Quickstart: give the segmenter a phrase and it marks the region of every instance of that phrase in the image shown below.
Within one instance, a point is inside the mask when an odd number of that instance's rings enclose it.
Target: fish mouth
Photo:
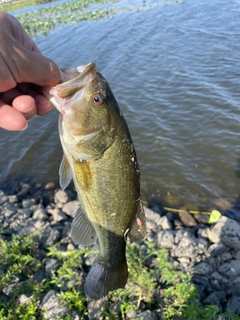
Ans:
[[[64,78],[69,80],[62,83],[52,88],[48,91],[46,96],[46,92],[43,93],[47,98],[54,106],[60,113],[64,114],[64,106],[66,106],[68,101],[78,92],[79,94],[78,99],[83,93],[82,89],[87,86],[87,85],[91,80],[97,72],[96,69],[96,64],[93,62],[88,63],[90,64],[80,66],[76,68],[66,70]],[[64,73],[64,68],[62,72]]]

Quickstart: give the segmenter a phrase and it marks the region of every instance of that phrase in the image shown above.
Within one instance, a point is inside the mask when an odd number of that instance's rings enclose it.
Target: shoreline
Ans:
[[[46,313],[46,319],[59,316],[63,320],[68,314],[71,319],[109,319],[103,317],[101,309],[108,310],[115,310],[116,318],[125,319],[137,318],[142,319],[169,319],[163,316],[163,311],[169,312],[170,308],[175,308],[177,314],[179,307],[172,305],[171,299],[166,298],[168,290],[172,288],[174,297],[177,283],[165,284],[163,277],[164,272],[162,268],[157,281],[156,276],[161,265],[157,266],[158,257],[154,254],[148,256],[147,252],[154,250],[166,250],[169,272],[174,272],[180,284],[184,282],[181,277],[188,274],[191,279],[191,289],[196,291],[193,296],[199,305],[199,311],[208,309],[216,314],[214,319],[236,319],[228,317],[228,310],[235,314],[236,318],[240,313],[240,241],[237,236],[240,232],[240,224],[233,220],[222,216],[216,224],[210,225],[196,221],[194,216],[186,212],[180,215],[162,210],[156,206],[150,209],[146,207],[147,231],[146,241],[128,244],[127,254],[130,271],[133,263],[131,256],[131,250],[139,250],[134,253],[134,259],[141,257],[143,264],[141,271],[146,269],[146,274],[151,280],[145,296],[138,297],[132,301],[130,297],[124,297],[124,291],[126,295],[134,289],[144,290],[145,283],[135,285],[133,275],[130,274],[126,288],[120,294],[117,290],[107,298],[97,301],[88,301],[81,287],[98,250],[97,243],[91,249],[75,247],[69,236],[71,222],[77,208],[76,193],[72,190],[62,191],[55,184],[51,182],[33,191],[30,184],[24,183],[19,185],[14,194],[0,193],[0,245],[11,245],[16,236],[21,241],[38,233],[34,264],[41,263],[41,267],[34,272],[29,266],[30,272],[20,274],[16,279],[16,275],[5,283],[6,272],[11,269],[11,264],[0,268],[0,312],[8,313],[10,304],[13,309],[18,305],[26,309],[26,302],[33,302],[37,314]],[[81,279],[62,279],[59,285],[51,285],[36,299],[34,289],[29,289],[29,282],[41,286],[43,282],[52,277],[52,282],[56,281],[64,265],[64,255],[75,254],[82,250],[82,266],[77,272]],[[68,291],[81,295],[83,314],[78,308],[66,306],[59,297],[70,293]],[[128,311],[121,311],[120,305],[129,304]],[[191,308],[190,297],[189,301],[181,302]],[[16,289],[20,291],[18,295],[12,301]],[[52,253],[59,250],[55,257]],[[0,262],[4,259],[0,253]],[[77,267],[72,267],[73,272]],[[150,275],[154,272],[155,276]]]

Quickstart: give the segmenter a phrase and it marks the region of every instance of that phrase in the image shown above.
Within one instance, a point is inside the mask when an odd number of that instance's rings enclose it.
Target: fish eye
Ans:
[[[93,99],[93,103],[97,106],[101,106],[103,104],[104,100],[101,94],[97,93],[95,95],[94,93]]]

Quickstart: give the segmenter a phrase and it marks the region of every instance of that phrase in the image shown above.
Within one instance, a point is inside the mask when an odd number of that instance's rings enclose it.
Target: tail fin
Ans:
[[[84,289],[86,294],[90,299],[97,300],[107,295],[109,291],[115,290],[116,289],[125,287],[127,280],[128,275],[127,264],[125,256],[123,262],[119,263],[113,262],[113,265],[110,261],[106,261],[99,255],[95,260],[85,281]]]

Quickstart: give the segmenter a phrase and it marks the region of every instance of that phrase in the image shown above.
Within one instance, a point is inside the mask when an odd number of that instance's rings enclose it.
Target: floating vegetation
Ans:
[[[67,2],[60,5],[50,6],[33,11],[22,14],[16,15],[16,17],[21,23],[27,32],[31,36],[46,35],[57,26],[65,26],[71,24],[79,23],[86,20],[97,20],[101,18],[108,17],[113,17],[115,14],[120,13],[127,11],[134,11],[138,12],[144,9],[160,5],[164,6],[170,4],[184,2],[184,0],[174,0],[167,2],[156,2],[152,4],[146,4],[144,1],[141,7],[134,7],[131,5],[127,7],[120,7],[114,6],[114,3],[118,0],[92,0],[90,3],[89,0],[75,0],[73,1]],[[110,4],[108,8],[106,6],[102,7],[100,6],[107,3]],[[96,4],[98,6],[96,9]]]

